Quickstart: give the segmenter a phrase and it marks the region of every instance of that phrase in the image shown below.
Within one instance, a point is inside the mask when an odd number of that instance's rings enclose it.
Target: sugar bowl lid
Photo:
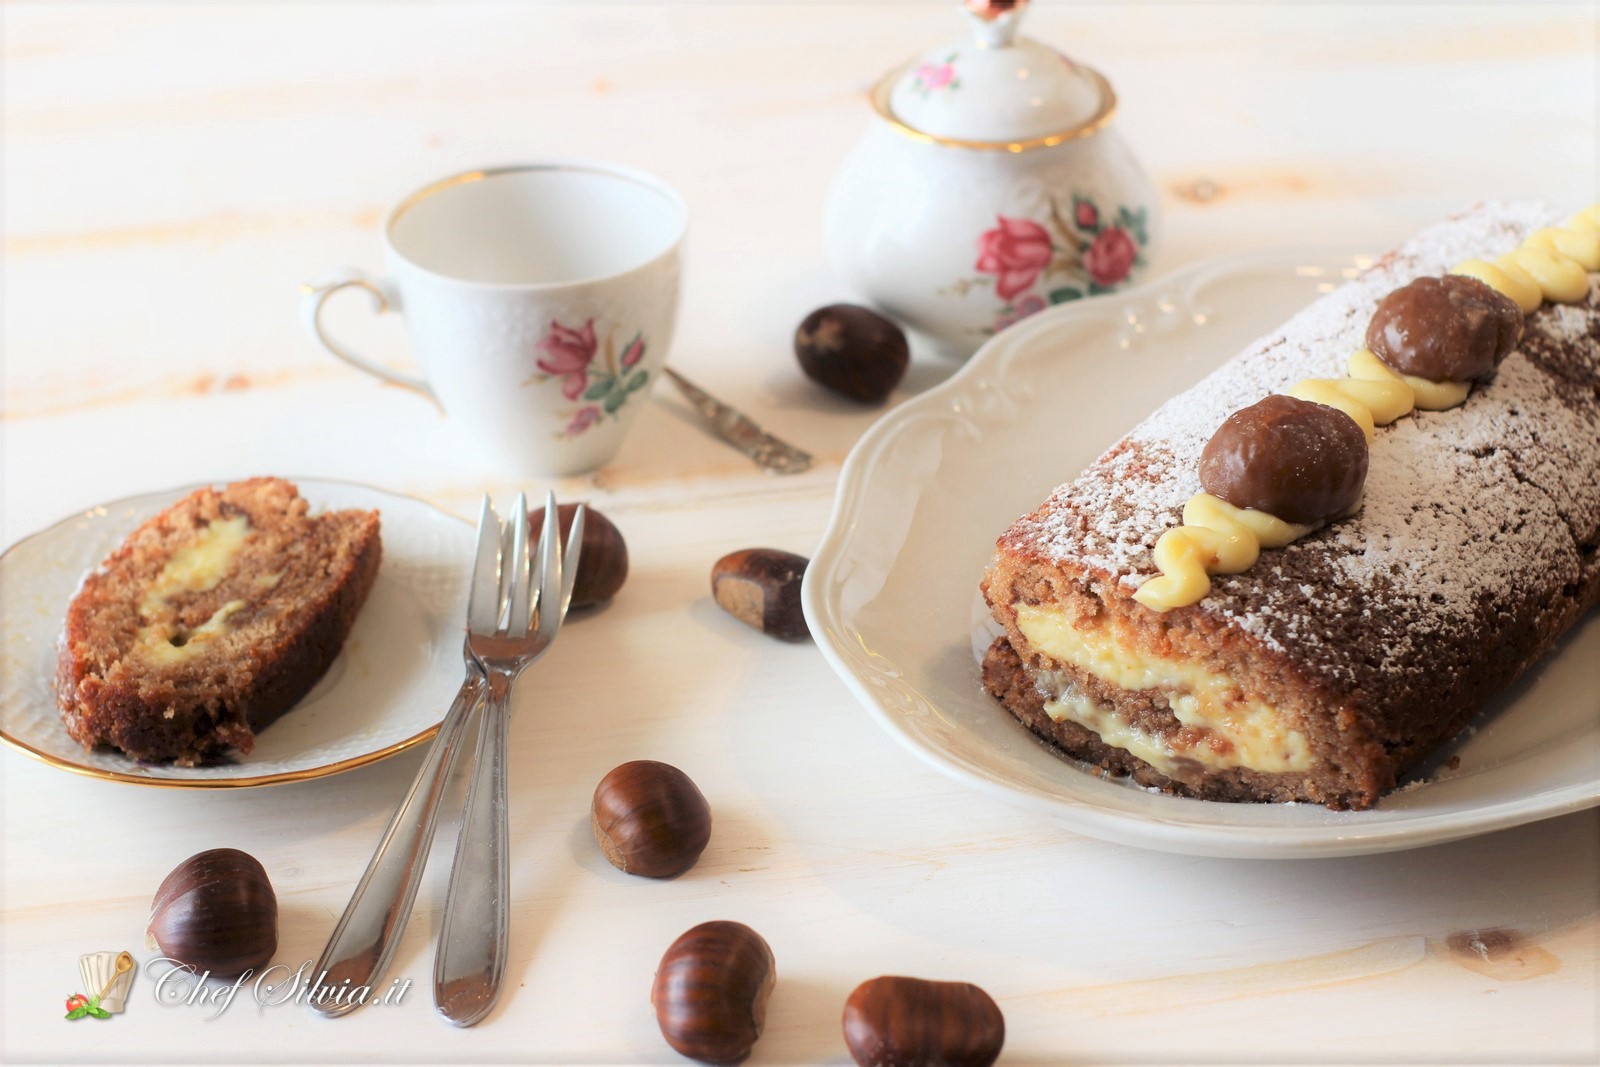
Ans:
[[[873,102],[879,113],[901,132],[920,139],[962,147],[1018,151],[1055,144],[1094,133],[1110,121],[1117,101],[1109,83],[1096,71],[1016,32],[1027,0],[966,0],[964,7],[972,31],[967,38],[926,52],[884,79],[874,91]]]

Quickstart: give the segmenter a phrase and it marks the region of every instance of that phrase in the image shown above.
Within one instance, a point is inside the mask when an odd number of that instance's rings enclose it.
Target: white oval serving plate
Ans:
[[[214,788],[258,786],[316,778],[374,762],[431,739],[459,686],[463,674],[462,637],[475,536],[472,526],[421,501],[356,484],[303,478],[293,479],[315,514],[329,509],[379,509],[384,556],[374,586],[339,657],[307,696],[259,735],[252,752],[218,764],[190,768],[139,762],[106,747],[87,752],[65,732],[56,706],[53,682],[59,635],[67,605],[84,575],[102,562],[141,521],[198,488],[192,486],[130,498],[89,509],[18,542],[0,556],[0,739],[27,755],[64,770],[108,780],[165,787]]]
[[[980,688],[979,657],[994,633],[976,589],[998,536],[1018,516],[1032,509],[1153,409],[1359,269],[1360,256],[1282,251],[1203,263],[1129,293],[1054,307],[997,335],[950,381],[894,409],[865,434],[844,465],[830,526],[806,574],[802,598],[809,626],[825,656],[882,726],[918,756],[959,780],[1094,837],[1152,849],[1224,857],[1329,857],[1433,845],[1600,804],[1600,618],[1593,612],[1510,693],[1492,703],[1475,727],[1411,781],[1367,812],[1336,812],[1312,805],[1227,804],[1167,796],[1093,774],[1038,742]]]

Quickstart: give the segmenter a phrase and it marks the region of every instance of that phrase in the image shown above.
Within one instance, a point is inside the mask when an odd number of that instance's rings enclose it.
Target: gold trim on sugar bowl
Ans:
[[[993,141],[960,139],[926,133],[901,121],[891,107],[890,98],[894,88],[910,68],[910,64],[891,70],[871,90],[869,98],[875,111],[896,132],[918,142],[971,150],[1017,153],[1056,146],[1075,140],[1091,137],[1112,123],[1117,107],[1117,97],[1109,81],[1098,70],[1077,62],[1075,68],[1094,85],[1099,95],[1099,107],[1081,123],[1058,132],[1025,139]]]

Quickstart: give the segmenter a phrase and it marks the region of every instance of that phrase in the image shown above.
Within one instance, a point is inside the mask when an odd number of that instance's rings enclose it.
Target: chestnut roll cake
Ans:
[[[220,756],[228,747],[248,754],[257,734],[300,700],[333,664],[374,582],[382,554],[377,511],[337,511],[314,516],[294,485],[278,478],[258,478],[192,493],[139,526],[83,585],[68,607],[57,665],[56,697],[67,731],[84,746],[110,745],[139,760],[193,765]]]
[[[1069,756],[1166,792],[1221,801],[1311,801],[1335,808],[1367,808],[1539,659],[1600,596],[1600,207],[1567,220],[1540,205],[1484,204],[1423,232],[1167,403],[1000,537],[983,593],[1003,630],[983,662],[983,684],[1023,725]]]

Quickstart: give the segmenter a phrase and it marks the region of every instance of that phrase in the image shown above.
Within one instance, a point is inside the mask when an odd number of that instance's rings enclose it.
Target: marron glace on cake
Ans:
[[[1427,230],[1165,405],[1001,536],[983,591],[1004,632],[984,659],[984,685],[1022,724],[1065,753],[1153,788],[1213,800],[1312,801],[1336,808],[1368,808],[1543,655],[1600,595],[1600,205],[1567,221],[1539,205],[1485,205]]]

